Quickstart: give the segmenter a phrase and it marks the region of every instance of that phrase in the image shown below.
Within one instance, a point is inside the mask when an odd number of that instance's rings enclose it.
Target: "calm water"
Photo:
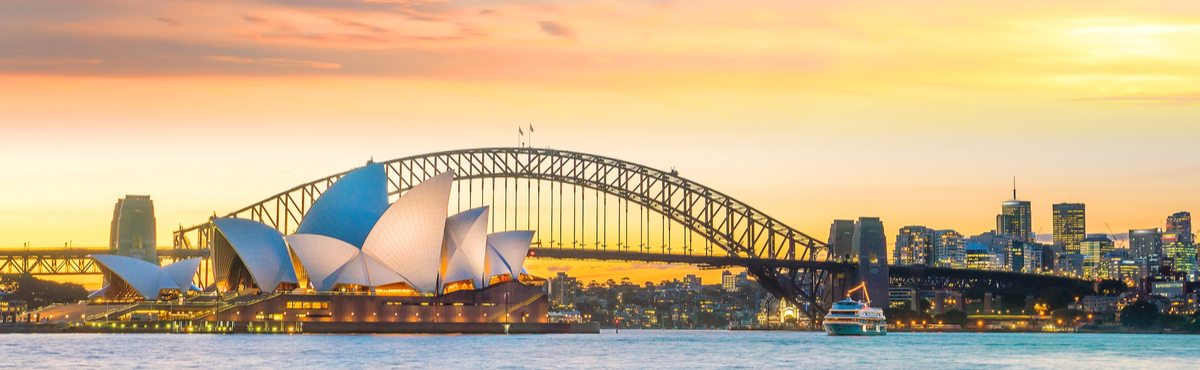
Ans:
[[[608,330],[598,335],[271,335],[203,335],[121,334],[0,335],[0,368],[247,368],[298,369],[385,368],[727,368],[799,368],[900,369],[993,368],[1098,369],[1102,368],[1159,369],[1200,369],[1200,336],[1166,335],[1072,334],[917,334],[895,333],[882,337],[831,337],[811,332],[649,331],[626,330],[617,335]]]

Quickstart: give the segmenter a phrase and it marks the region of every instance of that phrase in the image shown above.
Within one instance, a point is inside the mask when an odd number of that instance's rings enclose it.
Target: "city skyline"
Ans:
[[[729,194],[823,241],[832,219],[881,218],[890,249],[900,227],[915,224],[973,235],[994,229],[998,203],[1009,197],[1011,177],[1016,176],[1022,199],[1032,202],[1032,232],[1051,235],[1052,203],[1087,203],[1089,233],[1163,227],[1163,217],[1178,211],[1200,211],[1200,168],[1187,159],[1200,156],[1195,117],[1198,78],[1190,62],[1200,57],[1200,30],[1189,16],[1198,10],[1190,3],[1013,2],[1002,9],[972,3],[938,4],[939,12],[881,1],[846,4],[764,2],[752,7],[710,2],[645,1],[624,4],[472,1],[464,2],[333,3],[239,0],[227,4],[18,1],[0,19],[0,109],[7,134],[0,139],[0,169],[12,178],[0,198],[0,246],[106,246],[112,201],[127,194],[152,195],[157,213],[157,245],[170,245],[171,231],[244,206],[303,182],[349,169],[367,161],[461,148],[517,145],[517,127],[536,126],[531,145],[600,154],[668,170]],[[549,267],[585,269],[567,261]]]

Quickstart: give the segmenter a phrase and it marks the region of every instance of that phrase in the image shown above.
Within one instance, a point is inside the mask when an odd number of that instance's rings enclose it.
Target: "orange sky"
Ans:
[[[105,245],[113,201],[122,194],[152,194],[157,205],[160,243],[169,244],[170,229],[240,207],[294,185],[356,166],[371,156],[382,159],[457,148],[514,145],[516,125],[536,125],[535,145],[602,154],[660,168],[677,167],[682,175],[732,195],[820,238],[833,218],[882,216],[891,236],[901,225],[918,224],[975,234],[991,228],[1012,176],[1017,176],[1022,198],[1034,201],[1034,229],[1048,234],[1051,202],[1087,202],[1091,232],[1160,226],[1167,213],[1200,208],[1200,5],[1193,1],[977,1],[867,1],[845,2],[771,1],[353,1],[298,0],[172,1],[15,1],[0,5],[0,172],[6,175],[0,198],[0,246]],[[560,262],[535,265],[544,276],[564,267],[588,277],[627,273],[614,267]],[[678,270],[635,269],[628,274],[652,279],[680,275]]]

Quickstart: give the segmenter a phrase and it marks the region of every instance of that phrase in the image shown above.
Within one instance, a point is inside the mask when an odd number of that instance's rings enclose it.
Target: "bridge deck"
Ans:
[[[711,267],[748,266],[752,264],[774,268],[780,267],[803,268],[809,268],[830,271],[850,271],[856,269],[853,264],[840,262],[750,258],[740,257],[650,253],[631,251],[591,249],[551,248],[535,248],[531,248],[530,257],[541,258],[622,261],[631,261],[688,264]]]

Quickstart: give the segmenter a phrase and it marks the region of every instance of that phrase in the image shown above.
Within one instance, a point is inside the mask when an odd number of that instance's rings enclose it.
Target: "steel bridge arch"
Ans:
[[[389,194],[396,195],[437,174],[449,170],[456,171],[456,181],[511,178],[556,182],[590,189],[623,199],[655,212],[705,238],[729,256],[768,260],[829,261],[829,248],[820,241],[755,208],[724,193],[669,172],[630,162],[603,156],[570,151],[519,147],[502,147],[446,151],[410,156],[379,163],[386,166]],[[831,298],[832,289],[828,289],[829,271],[817,269],[787,268],[751,265],[748,270],[766,289],[800,307],[812,319],[819,320]],[[226,215],[252,219],[274,227],[284,234],[292,233],[317,197],[347,171],[296,186]],[[207,248],[212,236],[211,224],[205,223],[173,232],[175,249]]]

